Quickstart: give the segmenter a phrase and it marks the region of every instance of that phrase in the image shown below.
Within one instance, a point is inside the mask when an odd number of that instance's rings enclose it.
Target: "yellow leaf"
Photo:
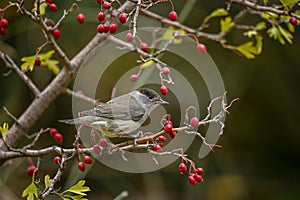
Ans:
[[[204,22],[205,23],[211,19],[212,18],[218,17],[225,16],[229,14],[228,11],[223,8],[219,8],[211,12],[211,14],[209,14],[209,15],[205,17]]]
[[[44,179],[45,186],[45,190],[49,188],[49,187],[52,183],[52,178],[51,180],[49,175],[46,175]]]
[[[35,182],[31,182],[30,186],[29,184],[28,187],[23,190],[22,197],[27,197],[27,200],[34,200],[36,196],[36,199],[38,195],[37,190],[37,188],[35,184],[33,183]]]
[[[35,60],[36,56],[35,55],[33,56],[23,57],[22,56],[21,61],[24,62],[21,66],[22,71],[23,70],[27,70],[29,68],[31,72],[34,68]]]
[[[85,180],[81,180],[76,183],[78,184],[76,184],[67,190],[62,193],[64,193],[69,192],[74,193],[78,195],[86,196],[88,194],[84,193],[90,191],[90,188],[88,186],[84,186],[85,182]]]
[[[142,64],[142,65],[139,66],[143,69],[148,67],[152,65],[154,62],[155,61],[151,60],[147,62]]]
[[[0,125],[0,130],[2,138],[4,138],[4,140],[8,132],[9,128],[9,127],[8,123],[4,123],[2,128]]]
[[[229,16],[230,17],[226,17],[226,18],[221,20],[220,22],[221,30],[222,33],[226,31],[232,27],[233,25],[234,27],[234,22],[232,22],[232,18]]]

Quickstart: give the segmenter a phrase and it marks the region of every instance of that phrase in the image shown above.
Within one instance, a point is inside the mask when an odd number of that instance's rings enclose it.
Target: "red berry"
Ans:
[[[99,21],[103,21],[105,18],[105,12],[104,14],[101,10],[98,14],[98,19]]]
[[[85,164],[83,162],[79,162],[78,164],[78,168],[80,171],[84,171],[85,169]]]
[[[61,158],[58,156],[56,156],[56,158],[55,156],[53,160],[55,164],[57,164],[61,163]]]
[[[293,17],[291,17],[289,21],[292,25],[297,25],[298,22],[297,18]]]
[[[200,175],[204,173],[204,169],[202,168],[197,168],[196,171],[196,173]]]
[[[1,19],[0,23],[0,27],[5,28],[8,26],[8,21],[4,18],[2,19]]]
[[[104,3],[104,0],[97,0],[97,3],[102,4]]]
[[[55,3],[51,3],[49,6],[50,9],[55,12],[58,10],[57,5]]]
[[[32,165],[28,167],[27,170],[27,174],[30,176],[32,176],[37,170],[36,166]]]
[[[5,35],[6,33],[6,29],[2,27],[0,27],[0,35]]]
[[[52,4],[52,0],[46,0],[45,3],[49,5],[51,2]]]
[[[50,128],[50,134],[53,136],[55,136],[58,132],[59,131],[55,128]]]
[[[174,131],[170,133],[168,133],[169,135],[172,139],[175,138],[175,137],[177,133]]]
[[[191,117],[190,124],[192,127],[198,127],[199,125],[199,119],[197,117],[193,117],[192,119]]]
[[[109,27],[110,34],[111,33],[115,33],[116,32],[118,27],[117,26],[115,23],[112,23]]]
[[[82,144],[78,143],[77,146],[78,148],[82,148],[84,146]]]
[[[87,164],[91,164],[92,162],[92,158],[89,156],[84,156],[84,162]]]
[[[180,174],[184,174],[187,170],[187,168],[186,164],[182,162],[182,163],[179,164],[178,169],[180,173]]]
[[[56,133],[54,137],[56,141],[56,142],[61,143],[63,141],[63,137],[60,133]]]
[[[194,174],[190,174],[188,177],[188,182],[193,185],[197,184],[196,183],[196,179],[194,178]]]
[[[61,34],[60,30],[58,29],[56,29],[52,31],[52,35],[57,39],[59,39]]]
[[[105,33],[109,32],[109,25],[108,24],[104,24],[104,31]]]
[[[130,80],[135,81],[137,81],[139,77],[138,74],[133,74],[130,76]]]
[[[85,18],[84,14],[80,13],[77,15],[77,20],[79,24],[85,23],[84,22]]]
[[[98,34],[99,33],[103,33],[104,31],[104,25],[103,24],[99,24],[97,27]]]
[[[197,45],[197,50],[201,53],[207,52],[206,51],[206,46],[204,44],[200,43],[198,44]]]
[[[119,16],[119,20],[121,23],[125,23],[127,21],[127,17],[125,13],[121,13]]]
[[[169,14],[169,19],[173,21],[176,21],[178,17],[177,13],[175,11],[171,11]]]
[[[37,57],[36,56],[34,65],[36,66],[40,66],[41,65],[41,61],[39,57]],[[50,128],[50,132],[51,134],[51,130]]]
[[[165,132],[168,133],[172,133],[172,129],[173,129],[172,123],[166,123],[164,129]]]
[[[108,145],[108,141],[105,139],[100,139],[100,143],[99,141],[101,147],[106,148]]]
[[[126,35],[127,42],[128,41],[132,41],[133,40],[133,36],[129,31]]]
[[[203,180],[202,176],[198,174],[194,174],[194,176],[193,176],[197,182],[202,182]]]
[[[145,52],[148,52],[149,48],[147,43],[141,42],[140,45],[140,49]]]
[[[111,8],[111,3],[110,3],[106,1],[104,1],[103,4],[103,8],[108,10],[109,9]]]
[[[162,135],[161,134],[158,138],[159,141],[161,142],[165,142],[166,141],[166,137]]]
[[[166,95],[168,92],[168,88],[164,85],[163,84],[160,88],[160,90],[161,94]]]
[[[159,152],[163,151],[162,150],[162,147],[158,144],[156,144],[153,146],[153,150]]]
[[[94,145],[93,148],[93,152],[96,154],[100,154],[101,153],[101,149],[99,145]]]
[[[168,75],[170,73],[170,69],[167,67],[163,67],[161,70],[162,73],[166,75]]]

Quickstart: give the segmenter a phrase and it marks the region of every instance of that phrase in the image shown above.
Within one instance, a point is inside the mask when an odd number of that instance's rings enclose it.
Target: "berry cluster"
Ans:
[[[203,181],[203,179],[202,175],[204,172],[203,168],[195,168],[193,164],[194,163],[190,164],[193,165],[193,170],[191,171],[190,169],[188,177],[188,181],[191,185],[195,185],[198,182],[199,183]],[[185,163],[183,162],[181,162],[178,167],[178,169],[181,175],[182,174],[183,174],[187,172],[187,167]]]
[[[63,139],[63,137],[58,131],[56,128],[50,128],[50,132],[49,130],[51,136],[53,136],[56,142],[61,143],[62,143]]]
[[[100,6],[100,10],[97,16],[97,18],[100,23],[97,27],[98,34],[99,33],[106,33],[110,32],[111,34],[116,32],[118,28],[117,24],[114,22],[114,18],[112,15],[112,3],[102,0],[97,0]],[[127,21],[127,14],[123,12],[119,14],[118,18],[120,23],[126,23]]]
[[[84,155],[83,160],[84,162],[81,161],[79,157],[78,160],[79,161],[77,166],[80,171],[84,171],[85,169],[85,164],[91,164],[92,162],[92,157],[88,156],[89,155]]]
[[[0,21],[0,35],[4,36],[6,33],[6,29],[8,25],[8,21],[4,18],[3,17]]]

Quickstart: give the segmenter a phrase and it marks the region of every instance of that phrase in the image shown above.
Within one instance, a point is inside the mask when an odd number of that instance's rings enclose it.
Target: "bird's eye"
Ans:
[[[153,98],[153,96],[148,96],[148,97],[151,101]]]

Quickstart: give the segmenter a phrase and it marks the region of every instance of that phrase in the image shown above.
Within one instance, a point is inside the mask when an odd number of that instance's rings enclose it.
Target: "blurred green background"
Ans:
[[[63,177],[62,184],[65,188],[80,178],[84,178],[92,190],[88,195],[89,199],[112,199],[126,189],[129,193],[129,199],[212,199],[217,200],[254,199],[291,200],[300,198],[299,170],[300,158],[300,151],[298,147],[300,140],[299,131],[300,71],[299,67],[300,63],[299,53],[300,39],[299,29],[297,26],[293,45],[283,45],[265,36],[264,41],[263,53],[254,60],[247,60],[227,50],[223,49],[220,45],[210,41],[202,41],[207,45],[208,51],[221,72],[230,99],[239,97],[240,101],[231,108],[231,114],[227,117],[225,133],[217,143],[224,146],[200,160],[196,160],[201,140],[196,139],[193,145],[188,151],[189,156],[194,159],[197,165],[202,167],[206,170],[203,183],[192,186],[188,184],[186,175],[180,175],[177,170],[178,161],[160,171],[142,174],[130,174],[116,171],[97,162],[89,169],[87,174],[80,173],[72,162],[68,166],[70,171]],[[16,9],[9,9],[4,15],[9,21],[7,36],[0,38],[0,50],[6,52],[20,65],[20,57],[34,54],[36,48],[42,44],[42,34],[36,25],[16,14]],[[76,12],[70,14],[61,26],[62,33],[59,43],[71,59],[96,33],[98,6],[94,1],[85,1],[80,3],[82,12],[86,15],[86,24],[78,25],[76,21]],[[0,105],[8,108],[11,113],[19,116],[29,104],[34,97],[29,90],[15,73],[4,76],[9,70],[0,61]],[[26,175],[27,159],[15,159],[1,167],[0,180],[0,189],[2,193],[7,195],[8,199],[20,199],[22,191],[32,179]],[[47,110],[44,115],[31,131],[36,131],[43,127],[56,127],[64,136],[63,146],[70,147],[75,129],[58,123],[57,119],[70,118],[72,111],[70,97],[62,95]],[[190,13],[184,21],[187,26],[198,27],[206,15],[216,8],[225,6],[223,1],[196,1]],[[46,68],[38,68],[28,74],[41,89],[45,87],[54,76]],[[40,174],[42,178],[46,173],[53,176],[56,168],[52,161],[54,154],[45,158],[41,164]],[[60,0],[58,13],[49,12],[46,16],[56,21],[64,8],[72,3]],[[233,32],[228,39],[235,44],[239,44],[245,41],[240,32]],[[166,3],[157,6],[154,11],[167,16],[170,10],[170,5]],[[140,26],[160,26],[157,22],[141,17],[139,21]],[[56,143],[46,134],[38,146],[43,147]],[[104,100],[108,100],[114,82],[109,82],[104,89]],[[1,109],[0,114],[0,125],[7,121],[11,126],[12,122]],[[179,13],[186,4],[178,0],[174,0],[175,9]],[[218,20],[212,20],[211,31],[218,27]],[[247,18],[246,23],[255,23],[258,18]],[[0,1],[0,7],[4,6],[8,1]],[[200,106],[204,111],[208,102]],[[29,142],[24,140],[20,145]],[[127,28],[120,27],[120,31]]]

